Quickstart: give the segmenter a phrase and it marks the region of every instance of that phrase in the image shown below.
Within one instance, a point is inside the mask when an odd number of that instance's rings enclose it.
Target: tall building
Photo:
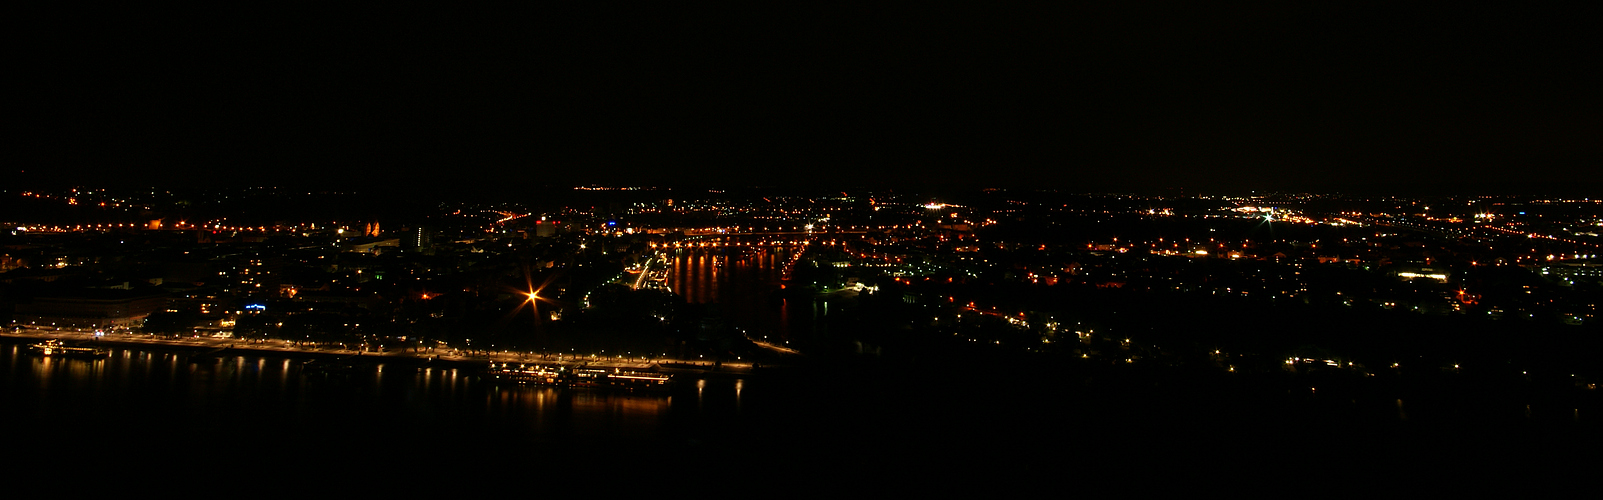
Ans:
[[[402,243],[404,248],[412,250],[427,251],[431,249],[433,244],[433,239],[435,231],[433,227],[426,225],[419,225],[408,230]]]

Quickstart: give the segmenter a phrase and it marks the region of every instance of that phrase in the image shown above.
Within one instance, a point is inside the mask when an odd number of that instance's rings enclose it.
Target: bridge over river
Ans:
[[[659,256],[651,261],[645,273],[657,272],[663,287],[684,297],[689,304],[705,305],[711,328],[725,326],[736,329],[755,341],[766,341],[782,347],[800,331],[796,326],[810,324],[812,303],[808,298],[787,298],[782,293],[792,268],[808,252],[823,248],[839,248],[867,231],[845,232],[784,232],[701,235],[653,245]]]

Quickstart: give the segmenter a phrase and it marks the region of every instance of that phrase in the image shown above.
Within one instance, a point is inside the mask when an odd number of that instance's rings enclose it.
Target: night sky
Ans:
[[[1447,4],[1400,8],[1389,2],[1263,8],[1088,2],[1088,6],[1022,11],[985,4],[963,9],[934,4],[837,10],[814,7],[736,11],[672,5],[609,7],[580,2],[588,12],[401,7],[380,3],[342,10],[167,10],[52,7],[14,17],[8,61],[13,139],[7,170],[21,182],[235,185],[519,186],[547,183],[1035,186],[1079,190],[1205,191],[1230,189],[1353,190],[1402,189],[1588,191],[1603,195],[1603,107],[1599,96],[1600,10],[1592,7]]]

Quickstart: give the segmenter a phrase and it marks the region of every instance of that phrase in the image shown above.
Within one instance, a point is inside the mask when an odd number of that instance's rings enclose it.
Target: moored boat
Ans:
[[[666,389],[673,375],[650,370],[557,365],[500,363],[492,364],[487,374],[494,380],[513,383],[568,387],[591,387],[630,390],[645,390]]]
[[[89,347],[70,346],[56,339],[51,339],[44,342],[30,345],[30,351],[45,356],[79,358],[103,358],[109,354],[109,350]]]

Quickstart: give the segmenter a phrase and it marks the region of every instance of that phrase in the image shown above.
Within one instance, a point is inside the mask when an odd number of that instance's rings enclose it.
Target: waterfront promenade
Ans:
[[[142,334],[96,334],[85,332],[51,331],[32,329],[21,329],[0,334],[0,338],[27,341],[60,340],[69,344],[115,348],[153,348],[247,355],[302,357],[390,359],[467,366],[485,366],[503,363],[538,363],[642,370],[656,368],[665,372],[715,373],[750,373],[754,368],[751,362],[720,362],[702,359],[690,360],[656,357],[607,356],[596,354],[562,354],[509,351],[467,351],[455,349],[401,349],[381,351],[364,350],[299,343],[283,340],[254,340],[195,336],[179,337]]]

